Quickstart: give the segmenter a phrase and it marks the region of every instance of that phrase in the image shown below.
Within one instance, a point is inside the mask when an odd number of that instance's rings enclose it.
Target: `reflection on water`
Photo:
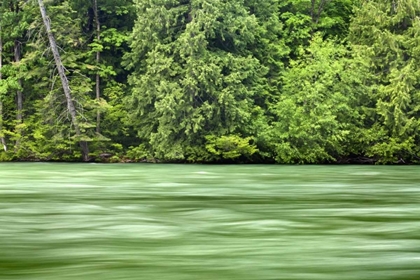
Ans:
[[[228,166],[194,165],[156,165],[44,164],[0,164],[0,279],[60,280],[65,279],[98,280],[131,279],[166,280],[231,279],[338,280],[342,279],[373,280],[420,280],[420,167],[410,166],[276,166],[254,165]]]

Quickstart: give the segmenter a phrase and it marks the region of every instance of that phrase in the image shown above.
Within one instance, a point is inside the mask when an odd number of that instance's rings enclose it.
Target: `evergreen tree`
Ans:
[[[82,154],[78,142],[89,143],[90,157],[97,160],[114,155],[109,161],[156,159],[167,161],[244,162],[319,163],[364,156],[386,163],[413,162],[420,160],[420,138],[418,133],[420,109],[420,73],[417,69],[420,55],[420,3],[412,0],[284,0],[180,0],[133,1],[129,0],[53,0],[46,2],[47,13],[51,18],[51,30],[57,43],[71,92],[75,115],[70,112],[54,61],[36,1],[0,0],[0,160],[81,160]]]
[[[291,67],[283,76],[283,88],[280,100],[274,108],[278,121],[274,123],[271,140],[272,148],[276,153],[276,161],[283,163],[312,163],[332,161],[351,152],[351,146],[355,144],[360,133],[359,129],[363,111],[359,109],[361,97],[366,91],[364,77],[366,73],[362,62],[351,56],[346,48],[330,40],[324,41],[318,33],[314,38],[304,54],[295,61],[291,61]]]
[[[299,53],[302,47],[306,47],[310,42],[312,36],[316,33],[321,33],[324,38],[335,38],[344,39],[348,33],[348,28],[354,4],[358,0],[337,0],[333,1],[329,0],[288,0],[281,1],[280,18],[284,25],[284,33],[285,39],[292,52],[292,55]]]
[[[378,157],[382,162],[393,162],[419,159],[420,145],[420,139],[418,135],[420,108],[420,94],[418,90],[420,86],[420,74],[418,67],[420,60],[420,43],[419,39],[420,29],[420,5],[419,1],[405,0],[400,1],[386,0],[377,0],[373,1],[363,1],[358,9],[351,25],[350,40],[364,58],[370,62],[370,68],[375,78],[371,80],[373,90],[371,97],[372,102],[371,107],[374,112],[370,117],[368,125],[366,155]]]
[[[25,91],[33,93],[27,100],[29,105],[24,128],[25,135],[22,139],[21,148],[12,156],[24,159],[60,159],[73,160],[82,158],[82,154],[76,143],[90,141],[94,135],[91,128],[96,127],[92,123],[94,106],[90,96],[86,94],[91,90],[90,81],[82,72],[89,66],[82,62],[86,54],[80,51],[83,46],[83,39],[80,33],[78,21],[67,1],[57,3],[52,3],[46,7],[51,21],[51,31],[62,54],[62,63],[72,91],[72,100],[74,104],[79,132],[75,131],[75,120],[71,114],[71,109],[68,105],[69,100],[65,95],[61,84],[56,65],[50,62],[55,60],[48,39],[48,35],[45,31],[39,8],[34,5],[26,5],[32,20],[27,31],[28,43],[25,49],[25,54],[21,63],[26,66],[25,81]],[[87,152],[85,148],[83,158],[87,159]]]
[[[0,87],[2,83],[2,77],[3,57],[3,43],[2,24],[3,26],[2,16],[4,12],[3,2],[0,8]],[[7,146],[3,129],[3,98],[1,90],[0,92],[0,142],[3,147],[3,149],[6,153],[7,149]],[[1,161],[1,156],[0,159]]]
[[[2,143],[9,142],[8,149],[3,149],[11,151],[19,152],[22,138],[27,125],[25,122],[25,112],[27,109],[27,102],[30,98],[30,94],[25,91],[25,84],[24,79],[28,69],[22,59],[24,55],[27,38],[27,32],[30,22],[30,14],[31,8],[23,2],[14,0],[10,1],[2,0],[0,10],[1,15],[0,19],[2,43],[2,61],[0,87],[0,93],[2,120]]]
[[[128,51],[128,37],[134,23],[134,7],[132,1],[126,0],[116,2],[112,0],[97,0],[91,1],[71,0],[70,4],[80,20],[83,37],[86,43],[84,47],[86,55],[84,63],[89,66],[84,73],[92,80],[92,98],[96,99],[95,104],[97,111],[96,137],[91,145],[97,155],[106,152],[121,153],[123,146],[128,146],[134,142],[135,134],[126,123],[127,110],[121,101],[127,91],[127,78],[128,72],[121,65],[122,55]]]
[[[251,14],[242,0],[225,1],[219,0],[209,2],[204,0],[178,1],[165,0],[152,2],[139,0],[135,2],[138,16],[131,40],[132,52],[126,56],[126,66],[134,71],[129,80],[132,87],[132,96],[128,99],[131,109],[132,122],[146,150],[154,157],[166,160],[214,160],[228,154],[212,149],[218,140],[233,140],[224,146],[225,152],[237,149],[246,137],[254,136],[258,129],[252,121],[259,118],[261,111],[255,103],[262,85],[266,82],[265,75],[267,70],[253,54],[251,46],[256,44],[255,32],[259,27],[256,16]],[[253,151],[252,145],[249,141],[250,148],[248,151]]]

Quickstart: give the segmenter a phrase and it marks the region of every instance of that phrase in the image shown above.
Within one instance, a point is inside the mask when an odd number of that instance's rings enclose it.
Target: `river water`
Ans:
[[[90,280],[144,279],[151,280],[249,279],[320,280],[416,280],[420,279],[420,166],[300,166],[244,165],[66,164],[34,163],[2,163],[0,167],[0,279],[63,280],[71,279]]]

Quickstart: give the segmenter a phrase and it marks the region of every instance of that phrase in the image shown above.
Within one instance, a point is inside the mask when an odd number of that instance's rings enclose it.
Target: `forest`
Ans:
[[[294,164],[317,163],[367,163],[390,164],[418,163],[420,159],[420,1],[413,0],[112,0],[0,0],[0,161],[64,161],[143,162],[240,163],[271,163]]]

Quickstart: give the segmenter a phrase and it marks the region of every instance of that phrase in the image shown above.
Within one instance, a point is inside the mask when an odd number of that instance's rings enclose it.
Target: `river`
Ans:
[[[253,165],[176,165],[154,164],[74,164],[48,163],[1,163],[0,168],[0,279],[61,280],[115,280],[122,279],[173,280],[230,279],[251,280],[416,280],[420,279],[420,166],[303,166]]]

